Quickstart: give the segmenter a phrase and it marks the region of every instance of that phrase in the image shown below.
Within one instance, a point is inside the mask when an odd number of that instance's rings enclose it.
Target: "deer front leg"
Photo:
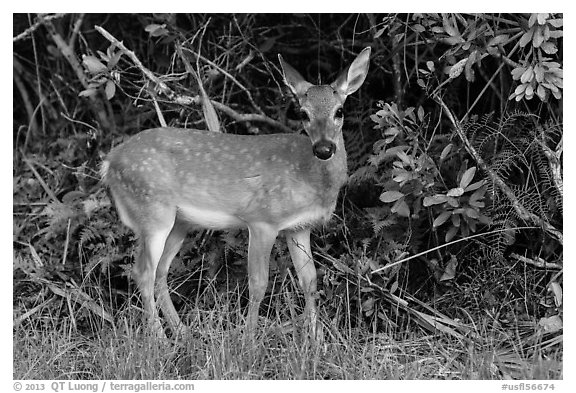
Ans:
[[[288,232],[286,235],[287,242],[294,266],[298,276],[300,285],[305,295],[305,312],[306,320],[309,326],[312,337],[316,339],[317,329],[316,294],[317,286],[317,275],[312,256],[310,244],[310,230],[307,229],[295,232]]]
[[[247,327],[249,337],[253,337],[258,324],[258,315],[260,304],[264,297],[268,283],[269,273],[269,262],[271,250],[278,233],[276,229],[265,223],[249,224],[248,272],[249,284],[249,305]]]

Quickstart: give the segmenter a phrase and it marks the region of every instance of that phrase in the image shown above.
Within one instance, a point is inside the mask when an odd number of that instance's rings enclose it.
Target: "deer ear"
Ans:
[[[352,63],[331,85],[344,99],[349,95],[358,90],[363,83],[368,72],[369,64],[369,59],[371,51],[371,47],[367,47],[358,55]]]
[[[278,56],[279,60],[282,70],[284,82],[291,90],[297,97],[303,96],[312,85],[312,84],[306,81],[300,74],[300,73],[287,63],[284,60],[280,54]]]

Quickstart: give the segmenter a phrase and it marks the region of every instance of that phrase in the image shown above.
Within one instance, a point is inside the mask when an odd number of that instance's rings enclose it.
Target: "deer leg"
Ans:
[[[258,317],[259,307],[264,297],[268,283],[269,273],[269,262],[271,250],[278,233],[276,229],[263,223],[249,225],[248,271],[249,285],[249,303],[247,327],[249,334],[252,338],[258,323]]]
[[[139,289],[142,299],[144,310],[148,318],[148,324],[152,331],[159,336],[165,336],[158,314],[154,298],[154,285],[157,266],[161,258],[166,240],[170,231],[170,227],[162,230],[156,230],[155,232],[143,233],[140,240],[140,251],[136,263],[133,268],[133,275]]]
[[[298,276],[300,285],[305,295],[305,316],[311,330],[312,337],[316,337],[317,318],[316,303],[317,275],[312,256],[310,244],[310,229],[286,233],[287,244],[291,255],[294,266]]]
[[[173,332],[177,334],[182,334],[185,330],[171,299],[168,288],[167,277],[171,263],[178,252],[181,248],[183,242],[187,234],[186,227],[180,224],[176,223],[170,232],[166,240],[163,252],[156,271],[155,288],[156,300]]]

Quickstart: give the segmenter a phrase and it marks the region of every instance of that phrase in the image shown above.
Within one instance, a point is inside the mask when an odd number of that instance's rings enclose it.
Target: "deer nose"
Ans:
[[[313,145],[313,152],[316,157],[322,160],[327,160],[331,158],[334,154],[336,150],[336,146],[333,142],[326,140],[321,140]]]

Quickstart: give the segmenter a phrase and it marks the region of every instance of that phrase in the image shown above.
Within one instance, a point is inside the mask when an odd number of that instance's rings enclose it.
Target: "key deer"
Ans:
[[[284,81],[299,101],[306,136],[295,134],[276,134],[256,136],[236,135],[199,130],[162,127],[143,131],[115,148],[107,155],[101,170],[104,183],[108,186],[121,221],[139,236],[139,251],[132,271],[151,327],[160,334],[164,332],[158,314],[159,307],[173,332],[182,332],[183,325],[170,298],[167,277],[171,262],[180,249],[188,231],[195,228],[222,229],[245,227],[249,232],[248,259],[249,300],[247,326],[248,332],[253,332],[257,325],[259,308],[268,284],[270,253],[276,238],[282,232],[286,239],[293,263],[305,296],[305,313],[313,335],[316,335],[316,273],[310,245],[310,229],[330,219],[335,207],[339,191],[347,179],[347,158],[342,134],[344,102],[348,96],[360,88],[368,71],[370,48],[365,48],[339,77],[330,85],[312,85],[279,56]]]

